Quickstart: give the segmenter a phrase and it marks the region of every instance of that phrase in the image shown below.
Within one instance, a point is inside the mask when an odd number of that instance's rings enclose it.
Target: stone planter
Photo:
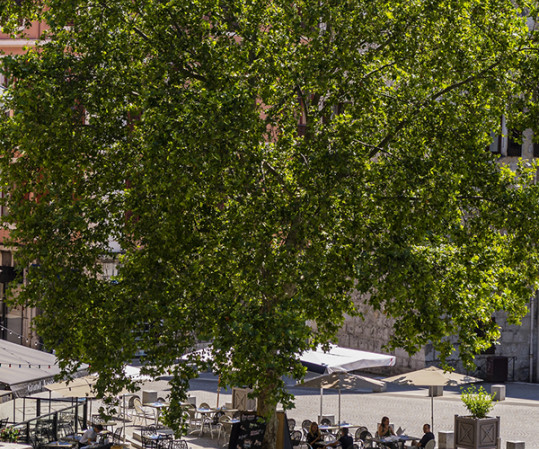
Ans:
[[[454,436],[455,449],[459,448],[470,449],[496,449],[500,431],[500,417],[473,418],[472,416],[463,416],[455,415]]]

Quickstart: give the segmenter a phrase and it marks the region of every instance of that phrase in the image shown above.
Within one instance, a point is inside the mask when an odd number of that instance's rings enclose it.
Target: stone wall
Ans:
[[[424,349],[413,356],[409,356],[405,351],[401,350],[390,352],[385,348],[393,331],[394,320],[391,320],[384,316],[380,311],[374,310],[369,306],[356,294],[354,297],[354,301],[358,310],[362,313],[364,318],[347,316],[344,324],[338,334],[338,342],[340,346],[356,349],[380,353],[389,353],[396,356],[397,358],[395,367],[371,370],[370,371],[379,373],[385,375],[396,374],[413,370],[420,369],[425,367],[425,353]]]
[[[373,310],[356,293],[353,300],[364,318],[347,316],[344,324],[338,334],[338,342],[341,346],[368,351],[383,353],[390,353],[397,357],[396,366],[390,369],[378,369],[370,371],[384,375],[396,374],[420,369],[430,365],[439,365],[439,358],[438,353],[434,351],[431,345],[427,345],[417,354],[410,356],[403,350],[389,352],[385,347],[393,331],[393,320],[388,319],[379,311]],[[458,345],[456,345],[457,351],[448,362],[459,372],[467,372],[472,375],[485,379],[487,378],[487,365],[489,357],[507,357],[508,368],[507,375],[507,381],[529,381],[530,365],[529,353],[531,330],[531,320],[529,312],[523,319],[520,325],[512,325],[507,323],[506,313],[501,312],[494,315],[496,322],[501,328],[501,339],[493,354],[477,355],[476,360],[477,369],[471,373],[465,369],[458,358]],[[535,324],[533,341],[534,347],[535,360],[539,359],[537,344],[539,337],[539,327]],[[537,324],[537,306],[533,317]],[[539,367],[539,363],[536,371],[534,367],[534,381],[537,377],[535,374]]]
[[[530,371],[530,359],[529,352],[530,348],[531,326],[531,320],[529,312],[523,319],[520,325],[508,324],[506,313],[499,312],[494,315],[496,322],[501,328],[501,336],[499,344],[494,345],[494,353],[477,355],[475,362],[478,369],[473,373],[469,373],[481,378],[487,379],[489,374],[487,367],[489,358],[494,357],[507,357],[507,381],[529,381]],[[464,372],[464,368],[460,362],[455,358],[455,367],[460,371]],[[533,342],[535,354],[537,350],[534,335]],[[533,332],[537,334],[537,326]]]

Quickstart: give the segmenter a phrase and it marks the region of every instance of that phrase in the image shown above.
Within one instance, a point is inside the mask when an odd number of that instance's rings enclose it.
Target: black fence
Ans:
[[[30,444],[35,448],[39,448],[42,445],[55,441],[70,434],[86,429],[86,424],[88,421],[88,404],[86,399],[81,399],[71,402],[67,407],[58,409],[51,412],[46,411],[52,409],[51,404],[53,400],[55,404],[55,408],[58,407],[58,402],[64,402],[66,401],[38,398],[24,398],[25,412],[28,400],[31,403],[28,408],[36,415],[32,418],[21,422],[16,423],[13,427],[19,430],[18,441]]]

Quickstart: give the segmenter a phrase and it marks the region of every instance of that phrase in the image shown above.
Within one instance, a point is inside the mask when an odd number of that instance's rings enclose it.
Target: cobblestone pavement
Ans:
[[[388,385],[388,391],[381,393],[365,393],[341,392],[341,417],[342,421],[365,426],[373,433],[382,416],[388,416],[396,427],[402,427],[408,435],[421,436],[422,424],[431,422],[431,398],[427,396],[428,390],[424,388],[404,387]],[[526,449],[539,449],[539,384],[513,383],[506,383],[506,400],[496,404],[491,415],[501,417],[501,428],[502,448],[506,448],[507,441],[524,441]],[[460,399],[458,388],[444,389],[443,396],[433,398],[434,412],[434,433],[444,430],[453,431],[455,414],[466,414],[466,410]],[[316,419],[320,410],[320,395],[318,389],[298,388],[290,385],[290,390],[295,396],[295,408],[287,411],[287,417],[295,419],[298,424],[305,419]],[[209,373],[203,373],[200,378],[191,382],[190,395],[197,397],[197,404],[207,402],[212,406],[217,405],[217,378]],[[200,438],[192,435],[185,437],[191,449],[219,448],[223,446],[223,438],[220,442],[207,436]],[[338,391],[325,389],[323,401],[323,413],[338,416]],[[231,401],[231,391],[221,390],[219,396],[219,406]],[[12,405],[8,402],[0,405],[0,416],[12,416]],[[126,426],[127,435],[137,428],[131,422]],[[157,389],[155,383],[146,385],[142,389]],[[490,391],[491,384],[482,383],[486,390]],[[166,384],[161,383],[158,387],[166,389]]]
[[[388,416],[397,428],[402,427],[408,435],[422,436],[422,424],[431,422],[431,399],[426,388],[402,387],[388,385],[388,391],[381,393],[363,393],[341,392],[341,420],[355,424],[365,425],[373,434],[382,416]],[[506,441],[524,441],[526,449],[539,449],[539,384],[515,383],[506,383],[506,400],[496,404],[490,415],[501,417],[501,430],[502,448],[506,447]],[[434,433],[445,430],[453,431],[455,414],[468,414],[460,398],[460,389],[455,388],[444,389],[443,396],[433,398],[434,414]],[[287,417],[295,419],[298,424],[305,419],[316,419],[320,410],[320,399],[319,390],[290,387],[290,391],[295,395],[295,408],[287,411]],[[217,393],[217,381],[210,375],[205,373],[200,379],[192,382],[191,395],[197,397],[197,403],[204,401],[216,406]],[[338,416],[338,392],[334,390],[325,390],[323,400],[323,413]],[[208,438],[189,438],[190,449],[217,447],[216,441]],[[219,405],[232,401],[230,392],[220,391]],[[482,383],[485,389],[489,392],[491,384]]]

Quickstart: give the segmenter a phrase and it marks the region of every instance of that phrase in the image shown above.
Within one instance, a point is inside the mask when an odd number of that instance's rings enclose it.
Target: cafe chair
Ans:
[[[57,430],[58,438],[59,440],[64,441],[78,441],[79,438],[80,440],[80,436],[76,434],[71,424],[72,423],[60,423],[62,424],[58,424]]]
[[[112,440],[114,444],[122,444],[122,436],[123,428],[119,426],[114,430],[114,432],[112,435]]]
[[[365,448],[371,448],[375,447],[375,446],[372,440],[372,435],[368,430],[364,430],[360,435],[360,439],[357,441],[362,441]]]
[[[224,411],[220,410],[215,413],[212,417],[208,417],[208,423],[207,423],[210,428],[210,432],[213,439],[213,431],[216,430],[220,432],[221,428],[220,418],[223,416],[226,416]]]
[[[139,398],[135,398],[133,402],[134,407],[133,420],[133,424],[137,420],[139,420],[142,426],[143,423],[146,427],[148,424],[148,419],[155,420],[155,416],[154,413],[144,409],[141,402]]]
[[[189,449],[188,446],[187,442],[185,440],[177,439],[171,439],[169,444],[168,449]]]
[[[424,448],[425,449],[434,449],[435,447],[435,441],[434,439],[429,441],[428,441]]]
[[[225,438],[225,441],[228,435],[230,435],[232,426],[232,423],[230,423],[230,417],[227,415],[223,415],[219,417],[219,419],[217,441],[219,443],[221,436],[222,433]]]
[[[300,445],[302,438],[302,432],[298,430],[296,430],[290,433],[291,442],[293,447],[298,446]]]
[[[310,430],[311,420],[306,419],[306,420],[303,421],[301,426],[304,434],[304,438],[306,438],[309,431]]]
[[[145,426],[141,427],[140,431],[142,446],[143,449],[157,449],[158,447],[159,436],[157,433],[155,426]]]
[[[361,436],[362,433],[368,431],[367,427],[363,426],[359,426],[355,432],[354,439],[356,442],[362,440],[364,439]]]
[[[291,418],[289,418],[288,420],[287,418],[288,428],[290,432],[291,432],[295,430],[296,423],[295,419]]]

